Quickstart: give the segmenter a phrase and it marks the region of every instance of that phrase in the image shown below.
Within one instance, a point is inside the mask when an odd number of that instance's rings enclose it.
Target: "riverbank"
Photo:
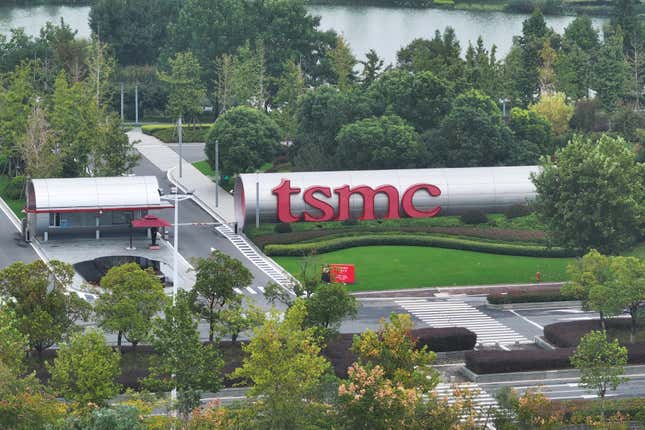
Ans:
[[[452,10],[477,11],[493,11],[525,14],[530,13],[536,8],[540,8],[545,15],[564,16],[585,15],[603,17],[608,17],[612,7],[610,0],[308,0],[307,4],[319,6],[349,6],[362,7],[367,6],[401,8],[414,8],[421,9],[436,8]],[[636,6],[636,10],[641,17],[645,17],[645,4],[642,3]]]

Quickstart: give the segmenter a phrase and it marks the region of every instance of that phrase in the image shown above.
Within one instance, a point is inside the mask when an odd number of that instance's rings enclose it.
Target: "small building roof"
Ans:
[[[103,210],[107,211],[114,210],[159,209],[171,207],[160,199],[159,186],[156,176],[121,176],[119,177],[96,177],[33,179],[27,183],[27,212],[85,212]]]
[[[148,214],[143,217],[144,218],[132,220],[131,224],[133,228],[142,228],[165,227],[170,227],[173,225],[166,220],[157,216]]]

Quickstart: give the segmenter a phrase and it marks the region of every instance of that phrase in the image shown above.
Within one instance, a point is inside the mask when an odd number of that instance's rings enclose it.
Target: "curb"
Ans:
[[[525,381],[563,379],[579,379],[581,373],[576,369],[564,369],[539,371],[478,374],[469,369],[465,365],[459,369],[459,373],[470,381],[478,383],[491,383],[502,382]],[[645,365],[632,365],[624,367],[625,371],[624,376],[630,377],[630,375],[639,379],[645,378]]]
[[[462,294],[463,295],[488,295],[480,290],[492,289],[517,288],[534,288],[551,287],[556,286],[561,287],[565,282],[551,282],[549,283],[536,283],[514,284],[499,284],[460,286],[444,286],[430,287],[414,288],[390,290],[368,291],[364,291],[351,293],[360,298],[362,294],[368,297],[381,294],[385,297],[392,297],[391,294],[418,294],[422,293],[433,294],[442,293],[450,295]],[[479,290],[470,294],[467,290]]]
[[[19,233],[22,231],[22,225],[21,221],[11,209],[1,196],[0,199],[0,209],[9,219]],[[34,251],[41,260],[48,264],[50,258],[46,254],[40,247],[37,240],[35,238],[30,242],[28,242]]]
[[[553,302],[530,302],[520,303],[498,304],[493,304],[486,302],[485,306],[487,309],[498,310],[533,310],[554,309],[566,307],[575,307],[582,306],[582,301],[555,301]]]

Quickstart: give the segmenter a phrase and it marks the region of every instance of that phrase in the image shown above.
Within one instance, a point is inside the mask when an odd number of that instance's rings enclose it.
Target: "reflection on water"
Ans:
[[[442,30],[449,25],[453,27],[464,51],[470,41],[475,42],[478,36],[482,36],[487,47],[495,44],[498,48],[498,58],[502,58],[510,49],[513,36],[521,33],[522,21],[526,19],[527,15],[492,12],[455,11],[439,9],[411,9],[352,6],[310,6],[309,9],[312,14],[321,16],[321,28],[326,29],[333,29],[343,34],[357,56],[361,59],[372,47],[389,63],[395,62],[396,52],[415,38],[432,38],[436,29]],[[41,27],[48,21],[59,21],[61,17],[78,32],[80,37],[89,37],[90,33],[88,18],[90,7],[58,6],[18,7],[0,6],[0,33],[8,33],[10,28],[23,27],[28,34],[37,35]],[[574,17],[547,17],[548,25],[560,33]],[[593,18],[594,25],[600,29],[606,20],[601,18]]]

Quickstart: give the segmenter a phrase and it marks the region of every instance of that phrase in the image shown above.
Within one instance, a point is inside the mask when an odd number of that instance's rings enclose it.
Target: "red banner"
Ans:
[[[355,282],[355,268],[354,264],[330,264],[330,275],[331,282],[337,283],[352,284]]]

